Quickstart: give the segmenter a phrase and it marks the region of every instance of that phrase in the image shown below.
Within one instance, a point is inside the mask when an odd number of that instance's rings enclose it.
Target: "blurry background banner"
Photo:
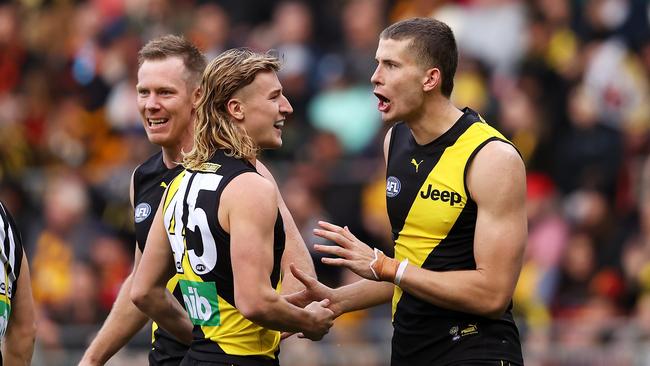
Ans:
[[[459,42],[460,60],[452,100],[458,107],[471,106],[517,145],[527,164],[529,237],[526,258],[514,299],[527,365],[650,364],[650,5],[646,0],[411,0],[259,1],[247,0],[123,1],[119,0],[67,1],[0,1],[0,198],[13,213],[24,237],[38,309],[39,331],[34,365],[74,365],[108,312],[122,282],[131,270],[134,236],[128,190],[131,171],[157,148],[147,142],[136,107],[135,79],[137,50],[151,38],[168,33],[183,34],[212,58],[227,48],[245,46],[258,51],[274,50],[285,63],[279,77],[295,111],[283,130],[284,148],[264,153],[262,159],[272,170],[308,246],[319,241],[310,232],[319,218],[350,227],[361,239],[390,253],[392,245],[386,212],[382,140],[388,126],[382,125],[370,83],[379,31],[392,22],[412,16],[433,16],[450,24]],[[322,343],[291,339],[282,344],[283,365],[387,365],[391,331],[388,306],[343,316]],[[149,338],[146,330],[111,362],[115,365],[144,364]],[[320,265],[318,254],[313,253],[320,280],[333,287],[355,280],[352,274]]]

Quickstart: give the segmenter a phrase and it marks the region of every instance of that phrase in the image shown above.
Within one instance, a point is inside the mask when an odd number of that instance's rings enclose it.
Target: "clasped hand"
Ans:
[[[335,317],[333,311],[327,308],[330,302],[327,298],[320,301],[314,301],[305,307],[305,309],[313,314],[315,318],[315,327],[309,329],[309,331],[304,331],[298,336],[302,338],[307,338],[313,341],[317,341],[323,338],[324,335],[327,334],[333,323]]]

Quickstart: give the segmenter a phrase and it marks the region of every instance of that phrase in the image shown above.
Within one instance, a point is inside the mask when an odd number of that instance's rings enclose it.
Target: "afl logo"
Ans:
[[[386,193],[387,197],[392,198],[396,196],[400,193],[401,187],[401,183],[399,179],[393,176],[391,176],[387,178]]]
[[[138,204],[134,211],[135,219],[135,223],[139,223],[143,221],[150,215],[151,211],[151,207],[148,203],[144,202],[139,204]]]

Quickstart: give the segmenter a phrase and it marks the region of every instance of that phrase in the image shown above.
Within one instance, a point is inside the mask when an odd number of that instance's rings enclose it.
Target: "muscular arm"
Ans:
[[[163,203],[160,203],[147,238],[147,243],[139,266],[134,276],[130,295],[133,302],[140,310],[153,319],[156,323],[176,337],[182,342],[187,344],[191,343],[193,326],[186,312],[176,299],[166,288],[166,284],[175,272],[172,253],[163,222],[162,211]]]
[[[512,146],[498,142],[492,142],[485,146],[476,156],[468,172],[467,182],[470,192],[478,207],[478,213],[475,232],[474,249],[477,270],[438,272],[425,270],[409,264],[399,286],[405,291],[438,306],[494,318],[501,316],[509,304],[521,268],[527,232],[525,204],[525,171],[522,160]]]
[[[16,291],[12,300],[12,309],[6,334],[2,342],[2,353],[5,365],[30,365],[33,353],[36,330],[34,308],[31,285],[30,274],[26,255],[23,253],[21,268],[20,274],[17,281]]]
[[[137,244],[135,247],[134,264],[132,272],[125,280],[121,288],[110,312],[106,320],[97,335],[93,340],[80,362],[79,366],[94,365],[102,365],[116,353],[148,322],[149,318],[136,307],[131,300],[130,295],[134,275],[138,267],[142,254]],[[131,177],[130,194],[131,205],[133,206],[134,197],[133,180],[133,176]]]
[[[223,191],[218,212],[219,221],[224,229],[230,233],[235,302],[237,308],[243,316],[257,324],[266,328],[292,332],[302,332],[310,338],[320,339],[328,330],[333,319],[333,312],[318,306],[308,310],[297,307],[288,302],[274,290],[270,281],[270,275],[273,269],[273,235],[277,212],[276,188],[267,180],[255,174],[244,173],[231,181]]]
[[[277,199],[277,203],[284,223],[286,238],[285,250],[283,255],[281,264],[283,275],[281,294],[291,294],[304,288],[301,282],[296,279],[290,271],[289,266],[292,262],[299,269],[313,277],[316,277],[315,269],[311,256],[299,231],[280,193],[275,180],[270,171],[257,159],[256,167],[257,171],[264,177],[273,183],[276,189]]]

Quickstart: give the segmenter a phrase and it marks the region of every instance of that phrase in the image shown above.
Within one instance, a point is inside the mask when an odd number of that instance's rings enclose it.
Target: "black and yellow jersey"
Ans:
[[[10,316],[12,309],[12,299],[15,293],[20,290],[17,287],[17,280],[20,275],[21,267],[23,256],[23,247],[20,235],[11,215],[6,209],[4,205],[0,201],[0,340],[4,337],[7,329]],[[2,363],[0,355],[0,366]]]
[[[185,170],[171,182],[164,201],[163,212],[164,222],[172,248],[176,271],[180,276],[179,283],[187,312],[194,326],[193,333],[194,337],[189,353],[192,358],[203,361],[227,361],[239,364],[235,361],[244,359],[276,362],[280,338],[280,332],[261,327],[244,318],[237,308],[234,295],[233,271],[231,261],[230,236],[219,224],[217,213],[222,192],[232,179],[244,173],[257,171],[248,161],[227,156],[223,150],[217,150],[213,158],[196,170]],[[280,263],[285,244],[285,234],[281,216],[278,212],[274,230],[274,263],[270,279],[272,286],[278,290],[280,285]]]
[[[147,237],[154,217],[168,184],[183,170],[182,166],[178,165],[170,170],[164,165],[162,151],[148,159],[136,168],[133,177],[134,199],[134,216],[136,236],[136,242],[140,251],[144,252]],[[178,365],[188,350],[188,346],[181,343],[173,336],[161,328],[154,322],[152,326],[152,347],[149,356],[150,365]],[[178,280],[176,276],[167,283],[168,290],[174,294],[179,302],[183,304],[182,295],[177,285]]]
[[[407,257],[411,264],[433,271],[469,270],[476,269],[473,249],[477,206],[468,193],[466,182],[467,169],[477,152],[488,142],[496,140],[509,143],[500,133],[486,123],[476,112],[466,108],[462,117],[447,131],[437,139],[425,145],[418,145],[406,124],[398,123],[392,128],[387,163],[387,205],[395,247],[395,258],[400,261]],[[392,365],[445,365],[450,363],[474,360],[500,360],[523,364],[518,332],[511,313],[512,303],[501,319],[495,320],[439,307],[421,300],[403,291],[396,285],[392,304],[394,329],[392,359]]]

